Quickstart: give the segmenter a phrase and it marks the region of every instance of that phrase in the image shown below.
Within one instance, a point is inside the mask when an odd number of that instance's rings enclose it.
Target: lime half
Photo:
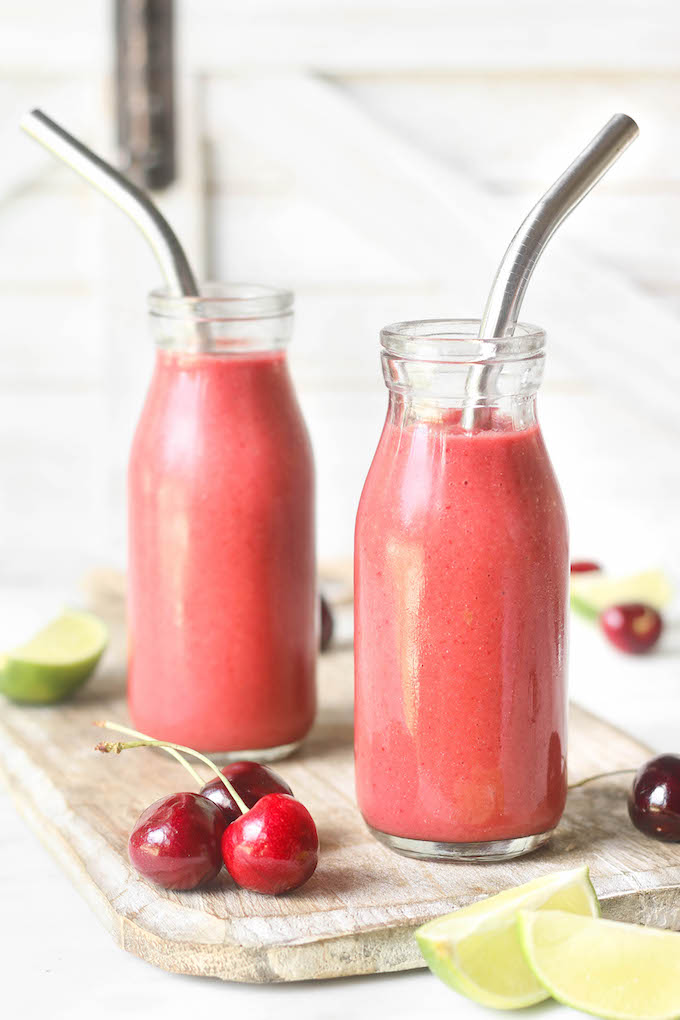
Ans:
[[[69,695],[88,679],[94,670],[106,646],[108,638],[107,629],[101,620],[92,614],[84,612],[68,611],[41,630],[32,640],[0,657],[0,691],[15,701],[39,704],[53,703]]]
[[[665,608],[673,598],[673,587],[667,576],[661,570],[653,570],[618,579],[604,576],[599,572],[571,575],[571,606],[582,615],[594,619],[603,611],[613,605],[636,602],[647,604],[658,610]]]
[[[447,984],[479,1003],[501,1009],[513,1009],[531,1005],[548,998],[548,993],[529,968],[523,956],[517,930],[516,918],[519,909],[538,910],[547,909],[567,911],[590,916],[599,916],[598,900],[589,879],[588,868],[552,873],[429,922],[419,928],[415,934],[421,951],[430,969]]]
[[[664,1020],[680,1016],[680,934],[647,927],[577,916],[559,911],[535,912],[522,911],[518,916],[521,943],[528,963],[536,977],[556,1000],[577,1009],[613,1020]]]

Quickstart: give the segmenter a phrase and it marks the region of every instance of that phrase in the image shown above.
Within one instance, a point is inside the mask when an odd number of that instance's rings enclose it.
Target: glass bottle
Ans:
[[[129,708],[135,726],[151,735],[225,756],[271,760],[291,752],[305,736],[314,719],[317,618],[314,541],[314,472],[309,439],[289,374],[285,350],[291,334],[293,294],[259,285],[207,285],[201,298],[174,297],[160,290],[150,295],[151,326],[157,349],[154,373],[133,442],[129,466]]]
[[[455,320],[398,323],[381,332],[383,374],[390,392],[386,423],[364,487],[357,518],[355,545],[355,752],[358,803],[375,836],[395,850],[413,857],[499,860],[525,853],[546,841],[562,815],[566,796],[566,634],[568,583],[568,535],[563,503],[536,417],[536,394],[543,372],[545,334],[538,328],[519,324],[510,338],[478,340],[479,321]],[[463,426],[463,409],[471,404],[470,374],[474,366],[486,366],[484,390],[476,399],[472,428]]]

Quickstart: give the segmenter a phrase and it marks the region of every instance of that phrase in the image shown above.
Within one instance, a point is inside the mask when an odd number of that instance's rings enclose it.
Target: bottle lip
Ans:
[[[150,315],[167,319],[190,319],[194,321],[228,322],[293,316],[294,293],[289,290],[261,284],[244,282],[224,283],[209,281],[201,284],[201,293],[197,296],[185,296],[172,294],[167,288],[158,288],[150,292],[148,299]]]
[[[501,338],[479,338],[480,319],[430,319],[399,322],[388,325],[381,330],[380,337],[381,345],[386,355],[414,361],[456,363],[460,364],[506,362],[528,360],[541,355],[545,347],[546,333],[540,327],[527,323],[516,323],[512,334]]]

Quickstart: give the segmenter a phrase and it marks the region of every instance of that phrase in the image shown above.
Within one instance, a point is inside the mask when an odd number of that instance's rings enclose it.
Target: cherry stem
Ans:
[[[148,741],[138,741],[123,743],[119,742],[115,743],[103,743],[96,745],[95,749],[104,753],[119,753],[123,750],[132,748],[149,746]],[[204,781],[186,758],[173,748],[167,747],[161,747],[160,749],[165,751],[181,764],[189,773],[192,777],[195,783],[200,787],[204,786]]]
[[[147,746],[154,746],[166,749],[171,749],[197,758],[210,768],[221,781],[235,802],[242,814],[246,814],[249,809],[232,785],[223,774],[214,762],[206,756],[188,747],[166,741],[156,740],[148,735],[124,726],[106,720],[94,723],[98,726],[138,738],[138,742],[131,744],[132,747]],[[120,750],[126,749],[127,745],[120,744]],[[111,745],[112,750],[118,745]]]
[[[568,785],[569,790],[575,789],[583,786],[588,783],[601,779],[614,777],[622,775],[637,773],[637,768],[627,768],[618,770],[605,772],[593,775],[576,782]]]

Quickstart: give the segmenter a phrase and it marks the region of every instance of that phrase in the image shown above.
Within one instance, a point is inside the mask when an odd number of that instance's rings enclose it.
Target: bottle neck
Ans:
[[[412,393],[391,389],[389,395],[388,420],[392,425],[402,428],[422,426],[460,431],[471,431],[463,427],[464,413],[467,405],[463,399],[428,398],[420,393]],[[525,430],[537,425],[536,404],[536,392],[528,394],[515,394],[503,397],[494,403],[475,403],[476,413],[476,426],[472,431],[483,430],[493,430],[505,432]]]
[[[390,409],[404,421],[417,421],[443,424],[453,427],[461,423],[465,431],[494,428],[505,431],[525,429],[536,423],[535,398],[543,373],[545,333],[539,328],[519,323],[514,325],[507,336],[490,338],[481,337],[479,320],[421,320],[394,324],[381,330],[383,376],[391,394]]]
[[[259,285],[241,284],[204,284],[199,297],[179,297],[170,295],[165,291],[155,291],[150,295],[149,306],[152,335],[158,349],[173,352],[217,356],[245,355],[276,351],[286,348],[291,336],[293,319],[293,293]]]

